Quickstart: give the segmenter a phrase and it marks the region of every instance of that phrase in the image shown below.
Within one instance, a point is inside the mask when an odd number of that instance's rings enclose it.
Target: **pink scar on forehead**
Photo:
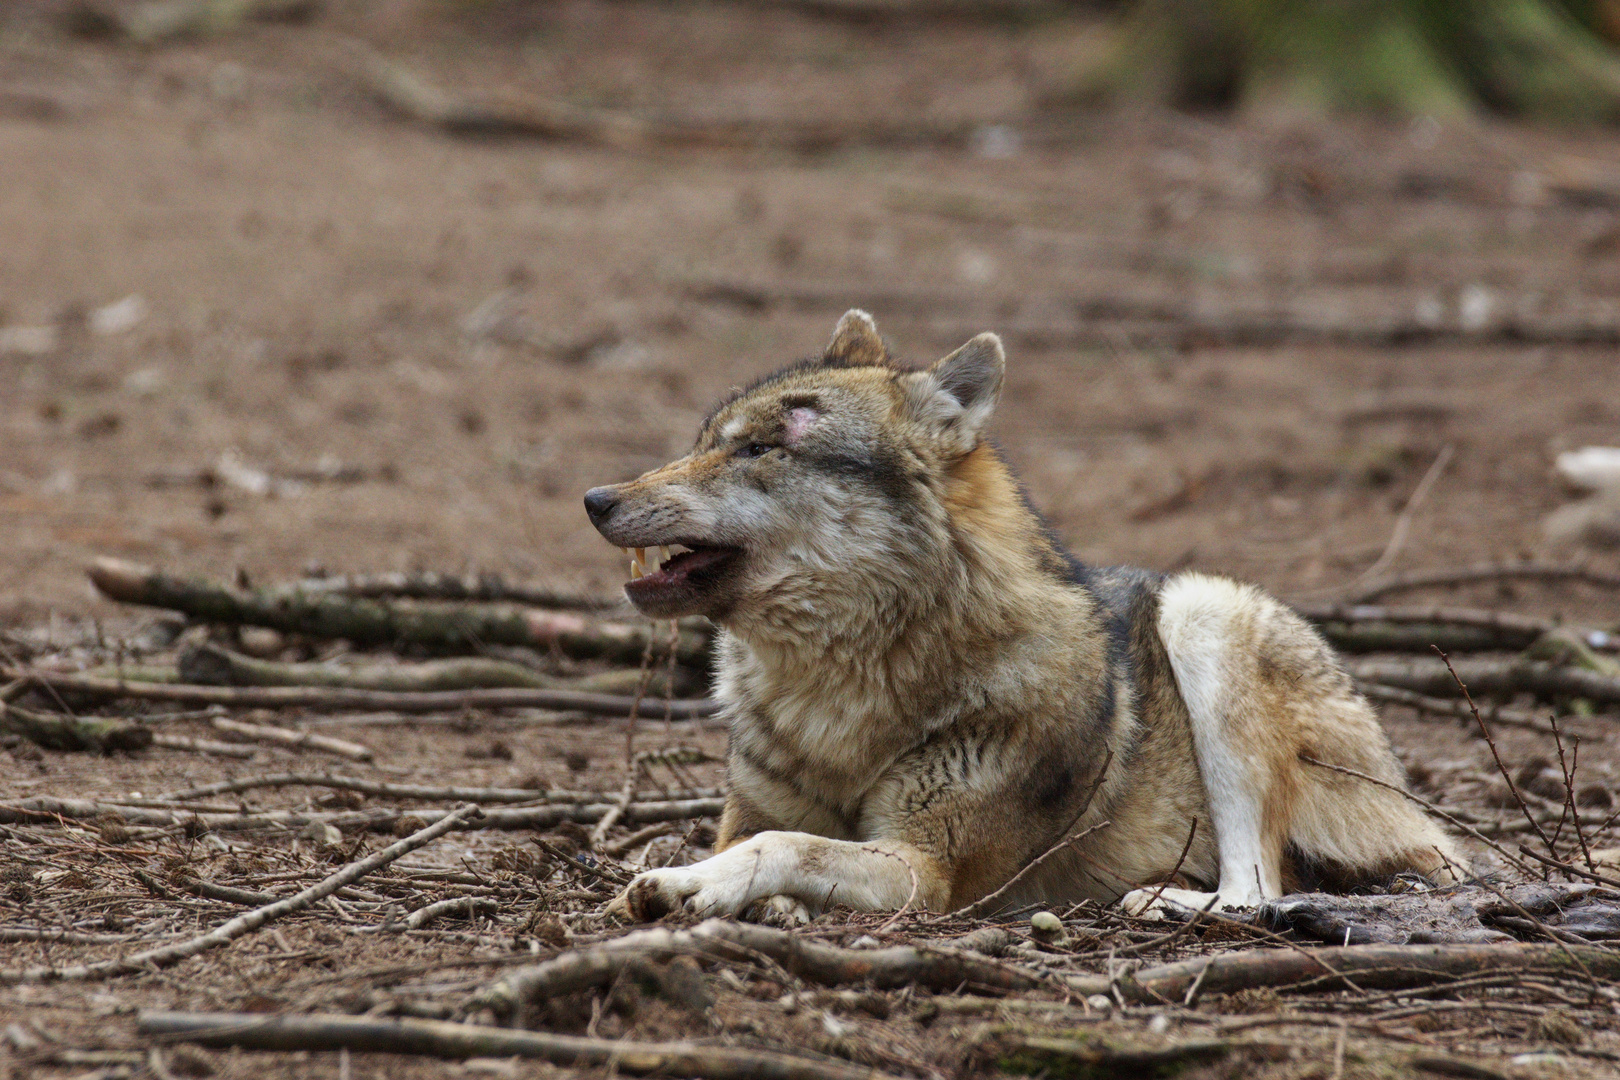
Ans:
[[[801,406],[789,410],[786,417],[784,440],[789,446],[798,442],[815,422],[820,418],[821,413],[815,409],[805,406]]]

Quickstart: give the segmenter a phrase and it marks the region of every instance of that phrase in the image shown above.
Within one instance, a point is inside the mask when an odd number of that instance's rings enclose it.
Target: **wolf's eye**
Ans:
[[[736,451],[735,456],[742,458],[758,458],[775,448],[769,444],[755,442],[747,444]]]

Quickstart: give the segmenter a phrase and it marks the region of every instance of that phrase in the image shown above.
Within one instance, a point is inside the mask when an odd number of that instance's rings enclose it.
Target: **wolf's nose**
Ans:
[[[603,523],[617,504],[618,496],[612,487],[603,486],[591,489],[584,495],[584,505],[591,522],[598,527]]]

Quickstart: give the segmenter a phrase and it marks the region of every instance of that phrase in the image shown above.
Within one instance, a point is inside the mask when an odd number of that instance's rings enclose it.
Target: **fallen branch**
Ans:
[[[446,814],[443,818],[382,850],[346,866],[319,883],[294,895],[245,913],[199,937],[115,959],[61,968],[42,966],[22,969],[0,970],[0,984],[95,980],[163,967],[225,944],[255,931],[274,920],[306,908],[372,872],[428,844],[479,813],[477,806],[468,805]]]
[[[152,45],[171,40],[222,33],[248,21],[269,22],[301,22],[313,18],[324,7],[324,0],[149,0],[131,7],[99,0],[81,0],[66,14],[69,28],[81,36],[123,38],[140,45]]]
[[[676,1077],[703,1077],[712,1080],[885,1080],[886,1075],[870,1068],[823,1058],[802,1057],[764,1049],[723,1047],[690,1042],[651,1043],[561,1035],[430,1020],[406,1019],[375,1019],[334,1014],[266,1017],[262,1014],[145,1012],[138,1015],[137,1027],[142,1034],[208,1045],[284,1051],[335,1050],[422,1055],[453,1059],[522,1057],[543,1059],[559,1066],[598,1067],[635,1075],[652,1074]]]
[[[0,702],[0,732],[18,735],[44,748],[63,751],[89,751],[102,754],[118,751],[128,752],[143,749],[153,743],[153,732],[137,723],[110,719],[78,717],[37,712]]]
[[[1230,1054],[1235,1045],[1224,1040],[1193,1039],[1158,1047],[1115,1045],[1099,1037],[1073,1038],[1019,1033],[999,1049],[997,1064],[1001,1071],[1044,1076],[1128,1077],[1174,1075],[1189,1066],[1221,1060]]]
[[[524,646],[545,651],[555,649],[574,659],[602,659],[631,662],[639,659],[652,631],[650,625],[604,622],[577,613],[539,610],[508,605],[404,603],[285,589],[240,590],[205,581],[183,580],[123,560],[97,559],[86,571],[97,590],[119,602],[176,610],[200,622],[259,626],[315,638],[341,638],[362,646],[412,644],[440,651],[479,651],[490,645]],[[702,669],[708,661],[709,636],[684,626],[676,648],[679,662]]]
[[[1620,588],[1620,574],[1590,569],[1584,566],[1533,562],[1482,563],[1464,567],[1410,572],[1369,583],[1346,596],[1346,602],[1354,604],[1368,603],[1394,593],[1440,587],[1452,587],[1490,581],[1530,580],[1541,581],[1570,581],[1608,588]]]
[[[1196,980],[1203,994],[1227,994],[1258,987],[1297,992],[1328,992],[1347,989],[1402,989],[1503,972],[1526,974],[1543,971],[1585,978],[1571,960],[1576,956],[1595,977],[1610,979],[1620,977],[1620,952],[1591,947],[1532,944],[1362,945],[1308,949],[1256,949],[1221,954],[1129,972],[1112,981],[1105,975],[1070,976],[1064,980],[1074,994],[1109,994],[1115,986],[1128,1003],[1161,1003],[1166,999],[1180,1001]]]
[[[1460,309],[1432,320],[1419,310],[1409,288],[1384,286],[1314,286],[1282,291],[1273,286],[1190,297],[1163,286],[1082,294],[1038,294],[1004,295],[868,281],[710,277],[678,283],[695,299],[761,313],[774,309],[822,313],[839,310],[855,294],[875,310],[927,320],[930,332],[944,339],[970,336],[988,318],[1003,337],[1042,349],[1104,344],[1123,346],[1214,344],[1261,346],[1297,341],[1375,344],[1463,341],[1569,342],[1620,343],[1620,315],[1603,295],[1564,294],[1535,306],[1506,296],[1495,317],[1480,324],[1463,320]],[[1068,318],[1052,318],[1047,312],[1069,312]],[[1039,317],[1022,317],[1020,310],[1038,311]]]
[[[500,575],[461,576],[433,572],[385,573],[365,575],[344,575],[302,579],[288,591],[310,594],[328,593],[343,596],[388,599],[433,600],[451,602],[510,603],[560,610],[604,611],[624,606],[623,597],[592,596],[506,582]]]
[[[1473,714],[1466,703],[1459,699],[1444,699],[1422,695],[1408,690],[1357,680],[1355,684],[1357,691],[1370,700],[1409,707],[1421,713],[1470,720]],[[1491,723],[1551,735],[1553,729],[1548,722],[1528,711],[1487,703],[1479,712]]]
[[[187,647],[178,658],[178,681],[197,685],[326,687],[409,693],[501,688],[562,689],[598,693],[624,694],[635,691],[638,672],[614,670],[576,678],[556,678],[513,662],[481,657],[459,658],[408,664],[371,664],[349,667],[325,663],[285,663],[257,659],[212,645],[204,644]],[[130,680],[135,677],[127,673],[117,673]],[[155,681],[175,681],[166,677]]]
[[[180,802],[222,794],[244,792],[258,789],[297,786],[304,786],[353,791],[368,795],[397,798],[480,803],[524,803],[547,799],[549,793],[536,789],[506,788],[444,787],[396,784],[328,774],[279,773],[252,777],[234,778],[158,796],[161,801]],[[559,801],[580,802],[589,798],[604,799],[600,793],[558,792]]]
[[[526,138],[627,148],[654,146],[748,148],[816,152],[851,146],[966,146],[980,124],[975,122],[808,121],[642,116],[570,104],[559,100],[509,94],[466,96],[443,90],[418,73],[375,54],[364,56],[363,75],[368,90],[381,102],[406,119],[456,135],[484,138]]]
[[[1320,629],[1336,647],[1346,651],[1427,651],[1432,643],[1451,651],[1521,650],[1531,645],[1544,634],[1560,628],[1556,621],[1517,614],[1469,608],[1435,607],[1395,607],[1333,604],[1296,606],[1296,610]],[[1445,643],[1449,640],[1454,643],[1449,649]]]
[[[1461,660],[1453,663],[1457,676],[1472,691],[1483,694],[1502,695],[1529,693],[1543,699],[1582,698],[1601,703],[1620,703],[1620,678],[1574,668],[1517,658],[1509,660]],[[1436,660],[1396,660],[1352,661],[1347,666],[1353,677],[1360,681],[1405,689],[1430,697],[1443,698],[1461,696],[1457,684],[1443,663]]]
[[[217,729],[236,734],[256,741],[298,748],[307,747],[358,761],[371,761],[375,754],[371,749],[359,744],[325,735],[239,721],[224,717],[214,717],[211,724]]]
[[[738,962],[764,956],[805,981],[832,986],[866,982],[879,990],[914,985],[941,992],[967,987],[998,992],[1029,990],[1044,985],[1041,977],[972,953],[917,945],[875,949],[845,949],[765,926],[710,919],[689,930],[647,929],[584,949],[572,950],[544,963],[512,972],[474,997],[468,1006],[489,1009],[506,1023],[519,1023],[535,1002],[611,983],[631,962],[690,954]]]
[[[226,743],[221,741],[154,733],[152,740],[152,745],[167,749],[243,759],[250,759],[257,755],[253,747],[240,744]]]
[[[58,819],[81,820],[113,819],[131,825],[159,827],[181,826],[202,831],[243,832],[271,829],[298,829],[313,824],[329,824],[343,832],[390,831],[403,819],[435,823],[451,813],[443,810],[383,808],[345,813],[274,810],[251,813],[200,813],[190,810],[132,806],[116,803],[38,796],[0,804],[0,824],[25,823],[55,823]],[[469,829],[516,830],[553,827],[565,821],[591,825],[612,808],[611,804],[595,803],[486,810]],[[621,819],[630,824],[714,816],[723,811],[724,799],[714,798],[633,803]]]
[[[434,902],[412,912],[406,917],[405,924],[408,929],[420,929],[441,917],[457,915],[469,919],[480,913],[494,913],[500,911],[503,905],[490,897],[461,896]]]
[[[275,903],[282,898],[273,894],[240,889],[211,882],[185,874],[180,874],[169,878],[170,883],[185,891],[204,898],[245,905],[263,906]]]
[[[174,702],[199,706],[218,705],[237,708],[277,708],[300,707],[333,711],[354,710],[406,713],[428,713],[527,708],[582,712],[604,716],[629,716],[635,700],[628,696],[565,690],[501,689],[409,693],[297,687],[222,687],[150,683],[32,670],[0,672],[0,677],[26,678],[31,684],[94,697]],[[718,714],[720,704],[710,699],[674,699],[648,698],[642,704],[647,712],[666,708],[676,719],[694,719]]]

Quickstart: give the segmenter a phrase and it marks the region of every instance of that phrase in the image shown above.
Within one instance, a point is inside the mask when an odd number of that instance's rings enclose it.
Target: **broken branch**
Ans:
[[[491,645],[525,646],[542,650],[556,649],[573,659],[638,660],[652,632],[650,625],[604,622],[577,613],[536,610],[513,605],[404,603],[285,589],[242,590],[204,581],[179,579],[127,561],[103,558],[92,563],[87,572],[94,586],[108,598],[125,603],[176,610],[200,622],[261,626],[281,632],[328,639],[342,638],[359,645],[395,645],[407,643],[442,651],[477,651]],[[683,627],[677,645],[677,658],[686,665],[701,667],[707,664],[709,637],[690,626]]]
[[[863,1066],[760,1049],[714,1046],[691,1042],[652,1043],[562,1035],[431,1020],[407,1019],[375,1019],[334,1014],[266,1017],[262,1014],[146,1012],[139,1014],[138,1027],[143,1034],[216,1046],[232,1046],[263,1050],[338,1050],[421,1055],[455,1059],[520,1056],[545,1060],[561,1066],[608,1067],[623,1073],[708,1078],[712,1080],[886,1080],[886,1075]]]
[[[325,735],[239,721],[224,717],[215,717],[212,721],[213,726],[220,730],[234,733],[256,741],[298,748],[307,747],[358,761],[370,761],[375,756],[371,749],[359,744]]]
[[[6,671],[1,677],[26,678],[32,684],[89,696],[175,702],[200,706],[215,705],[242,708],[274,708],[303,707],[330,710],[359,710],[406,713],[426,713],[525,708],[583,712],[603,716],[629,716],[635,700],[631,697],[570,690],[498,689],[414,693],[302,687],[221,687],[150,683],[32,670]],[[696,719],[717,714],[720,704],[710,699],[648,699],[643,704],[650,710],[664,707],[677,719]]]

